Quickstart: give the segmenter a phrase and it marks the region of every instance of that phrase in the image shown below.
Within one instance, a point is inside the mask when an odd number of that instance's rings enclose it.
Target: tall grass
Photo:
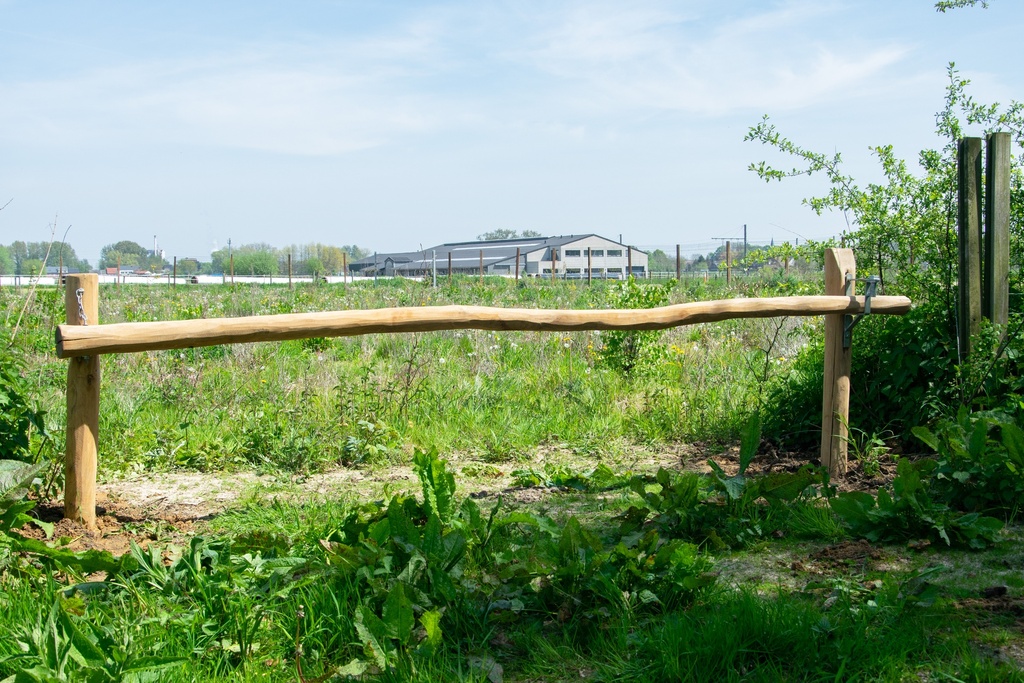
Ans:
[[[101,404],[101,471],[105,474],[140,467],[211,469],[249,468],[304,471],[344,464],[396,462],[414,447],[466,451],[488,460],[512,460],[545,443],[595,450],[614,446],[700,440],[721,442],[734,438],[747,413],[757,408],[766,381],[786,370],[788,360],[812,328],[795,319],[771,340],[764,321],[736,321],[668,330],[658,341],[658,363],[641,375],[628,377],[601,363],[602,336],[599,332],[551,333],[460,331],[307,340],[104,356]],[[345,285],[288,287],[267,285],[188,287],[106,286],[100,293],[100,319],[106,323],[403,306],[478,304],[508,307],[599,308],[615,302],[615,283],[515,282],[491,277],[484,283],[458,278],[435,289],[419,281],[395,280]],[[39,290],[29,307],[17,348],[29,361],[29,380],[48,414],[52,432],[61,432],[64,415],[64,363],[54,357],[52,329],[62,320],[60,292]],[[750,281],[728,291],[722,283],[687,282],[672,289],[671,302],[809,290],[817,285],[785,280]],[[0,292],[0,312],[11,312],[23,299],[8,287]]]

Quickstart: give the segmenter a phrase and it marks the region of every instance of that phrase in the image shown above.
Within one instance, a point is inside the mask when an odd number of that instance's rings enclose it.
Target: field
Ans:
[[[953,514],[916,485],[924,471],[923,445],[860,429],[852,414],[851,473],[844,482],[830,482],[815,465],[814,429],[804,425],[761,439],[780,394],[805,367],[797,359],[820,343],[820,318],[731,321],[644,334],[447,332],[326,339],[104,356],[100,434],[100,535],[60,519],[66,361],[55,358],[52,331],[65,315],[60,291],[0,288],[8,363],[17,364],[25,391],[46,415],[30,430],[29,457],[40,464],[26,502],[0,477],[0,680],[339,680],[594,681],[739,680],[1024,680],[1021,528],[986,517]],[[436,287],[407,279],[350,285],[126,286],[101,288],[100,321],[120,322],[455,303],[550,308],[636,307],[721,298],[821,293],[821,281],[774,276],[754,280],[642,284],[456,279]],[[854,514],[869,493],[871,515]]]

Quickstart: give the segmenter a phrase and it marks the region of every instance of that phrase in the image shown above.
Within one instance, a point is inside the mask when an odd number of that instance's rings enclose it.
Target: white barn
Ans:
[[[449,261],[454,274],[479,274],[482,263],[485,274],[513,276],[517,273],[516,259],[519,254],[518,273],[522,276],[552,277],[565,278],[623,279],[630,273],[640,278],[647,276],[648,256],[646,252],[595,234],[448,243],[415,252],[380,253],[350,263],[349,268],[354,274],[417,277],[430,274],[435,263],[438,275],[448,275]]]

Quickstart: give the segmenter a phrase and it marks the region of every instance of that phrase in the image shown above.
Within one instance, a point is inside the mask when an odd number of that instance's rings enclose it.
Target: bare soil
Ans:
[[[64,518],[62,501],[40,501],[34,512],[40,520],[55,524],[53,536],[72,550],[98,549],[118,555],[127,552],[132,541],[144,547],[154,542],[181,544],[190,536],[202,532],[205,523],[228,508],[249,501],[279,498],[294,500],[337,497],[364,500],[383,500],[396,493],[415,493],[419,485],[412,468],[406,465],[372,468],[338,468],[330,471],[302,476],[278,477],[247,472],[235,473],[160,472],[102,483],[97,492],[97,529],[93,531]],[[527,458],[509,462],[488,462],[473,454],[456,453],[446,458],[463,494],[484,501],[499,496],[510,506],[556,507],[563,491],[554,488],[514,486],[513,471],[524,468],[542,469],[546,463],[569,466],[581,472],[603,463],[615,471],[652,474],[662,467],[667,469],[710,472],[707,460],[711,458],[730,475],[738,470],[738,447],[710,454],[704,444],[671,444],[657,449],[619,448],[615,454],[598,456],[577,452],[558,444],[540,446]],[[766,447],[749,465],[749,474],[794,471],[809,463],[816,463],[815,456],[804,453],[784,453]],[[847,480],[839,483],[841,489],[872,490],[891,479],[895,465],[884,461],[880,477],[863,477],[856,461],[851,461]],[[47,538],[41,527],[30,525],[21,532],[39,539]]]

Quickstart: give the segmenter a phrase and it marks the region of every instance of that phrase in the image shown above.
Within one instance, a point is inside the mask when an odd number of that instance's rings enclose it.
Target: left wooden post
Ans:
[[[96,527],[96,491],[100,382],[101,374],[99,353],[88,356],[74,357],[69,360],[67,387],[67,423],[65,453],[65,517],[82,524],[93,531]],[[65,292],[66,321],[68,325],[98,325],[98,274],[68,274]]]

